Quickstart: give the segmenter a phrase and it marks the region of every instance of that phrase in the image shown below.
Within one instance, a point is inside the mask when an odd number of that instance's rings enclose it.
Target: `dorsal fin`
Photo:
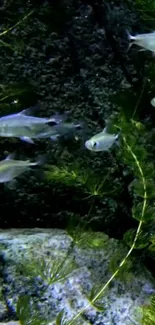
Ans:
[[[105,127],[102,132],[105,133],[107,132],[107,127]]]
[[[8,155],[5,160],[10,160],[14,159],[15,155],[16,154],[12,153]]]
[[[28,115],[32,115],[32,113],[33,113],[40,108],[39,107],[38,105],[34,105],[36,106],[32,106],[21,111],[19,114],[30,116]]]

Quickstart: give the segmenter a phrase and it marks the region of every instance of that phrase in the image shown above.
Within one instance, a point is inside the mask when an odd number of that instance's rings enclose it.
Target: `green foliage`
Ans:
[[[155,218],[155,207],[150,205],[147,205],[145,212],[144,219],[144,223],[146,223],[150,221],[153,221]],[[141,213],[143,206],[143,202],[138,202],[140,203],[135,204],[132,209],[132,214],[133,218],[134,218],[139,221],[140,221],[141,217]]]
[[[97,308],[97,311],[103,312],[105,310],[102,299],[103,299],[103,298],[105,294],[105,291],[103,294],[102,291],[102,286],[98,284],[95,284],[91,290],[89,294],[90,295],[87,295],[88,300],[91,306],[93,306],[96,310]],[[101,293],[98,297],[97,302],[95,298],[96,296],[97,294],[98,296],[98,292],[101,292]]]
[[[0,37],[6,36],[9,32],[21,25],[24,21],[28,19],[28,17],[32,15],[34,13],[34,9],[32,12],[31,10],[28,14],[24,15],[24,17],[15,24],[13,26],[9,27],[2,32],[0,33]],[[0,46],[3,47],[1,46],[7,47],[13,51],[18,50],[25,47],[23,45],[24,43],[20,40],[18,43],[15,39],[14,42],[13,46],[10,44],[6,42],[1,39],[0,40]],[[11,37],[11,41],[13,38],[14,37]]]
[[[83,322],[82,318],[80,318],[75,321],[71,321],[67,320],[65,314],[64,310],[62,310],[58,315],[56,319],[56,325],[82,325],[83,323]]]
[[[122,267],[116,277],[117,278],[122,281],[124,282],[128,282],[132,280],[133,261],[133,260],[132,261],[131,256]],[[120,251],[119,251],[115,253],[111,259],[109,265],[109,269],[112,274],[117,270],[123,258],[124,257]]]
[[[39,312],[39,308],[37,308],[37,307],[34,300],[29,296],[20,296],[17,303],[17,315],[19,319],[21,325],[44,325],[48,322],[41,318],[41,316]]]
[[[43,256],[39,256],[35,257],[32,253],[28,258],[23,259],[23,263],[18,263],[17,268],[18,272],[21,272],[32,281],[34,278],[39,276],[42,280],[45,283],[49,286],[50,285],[60,281],[60,282],[64,282],[67,278],[73,271],[77,269],[77,267],[74,261],[67,255],[63,257],[59,257],[51,256],[44,258]]]
[[[142,231],[140,231],[134,247],[134,249],[142,249],[148,246],[149,242],[149,237],[147,233]],[[131,229],[127,231],[124,235],[124,240],[128,246],[131,246],[135,237],[136,233],[136,230],[135,229]]]
[[[151,301],[150,305],[144,305],[141,307],[142,313],[142,325],[154,325],[155,323],[155,296],[153,295],[151,299]]]
[[[76,183],[76,186],[80,186],[86,183],[88,177],[89,177],[87,173],[81,172],[79,166],[73,165],[75,166],[66,166],[60,167],[53,165],[46,165],[46,167],[48,170],[44,172],[47,179],[55,182],[62,183],[69,186],[75,186]]]
[[[133,217],[139,221],[137,229],[138,230],[132,229],[126,232],[124,236],[124,240],[130,248],[125,256],[126,257],[116,256],[111,260],[110,267],[112,274],[106,284],[96,290],[93,290],[89,298],[89,304],[78,313],[73,319],[75,321],[87,308],[90,304],[93,305],[100,301],[100,299],[104,294],[112,280],[118,276],[121,277],[128,275],[132,267],[132,261],[129,257],[134,249],[143,249],[147,247],[149,243],[149,239],[148,232],[142,229],[143,227],[143,223],[147,224],[147,222],[153,219],[152,212],[154,215],[154,207],[152,207],[151,200],[155,184],[153,176],[154,174],[152,164],[148,163],[149,159],[149,154],[144,146],[143,137],[146,133],[146,129],[143,124],[132,119],[128,120],[125,115],[115,115],[113,122],[115,129],[121,131],[121,145],[120,150],[117,154],[118,160],[123,160],[124,164],[129,168],[129,166],[134,177],[133,196],[134,203],[132,211]],[[76,239],[78,243],[81,240]],[[150,176],[150,175],[152,175],[152,180]]]
[[[108,241],[108,235],[99,232],[95,233],[93,231],[89,230],[85,231],[82,227],[78,226],[74,229],[72,228],[68,228],[68,233],[71,237],[73,240],[73,242],[81,248],[102,249],[105,247]]]
[[[109,183],[109,179],[110,175],[112,172],[110,168],[107,171],[105,168],[105,174],[102,178],[102,182],[100,177],[93,170],[93,172],[89,169],[85,169],[80,166],[80,164],[74,163],[65,166],[45,165],[46,169],[44,172],[45,178],[46,180],[51,182],[55,182],[59,184],[64,184],[65,186],[78,188],[82,192],[86,199],[97,197],[101,199],[106,198],[104,197],[110,196],[119,191],[118,184],[113,184],[113,188]]]
[[[141,15],[141,17],[142,19],[147,21],[151,20],[151,22],[154,21],[155,17],[155,4],[154,0],[136,0],[135,3],[136,6]]]

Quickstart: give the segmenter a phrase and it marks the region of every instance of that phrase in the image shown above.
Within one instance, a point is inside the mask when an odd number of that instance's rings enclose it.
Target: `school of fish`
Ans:
[[[65,117],[58,114],[53,115],[49,118],[36,117],[31,115],[29,109],[26,109],[16,114],[12,114],[4,116],[0,118],[0,137],[13,137],[18,138],[30,144],[34,144],[34,141],[40,139],[49,139],[54,141],[62,137],[69,137],[73,135],[75,136],[78,130],[82,129],[82,123],[78,123],[66,122]],[[44,162],[40,158],[36,161],[32,162],[29,160],[15,160],[13,155],[9,155],[9,156],[0,162],[0,183],[6,183],[11,182],[17,177],[33,166],[41,165]],[[106,126],[102,131],[94,135],[89,139],[85,143],[85,147],[89,150],[94,152],[98,152],[109,151],[110,148],[114,146],[115,142],[117,145],[118,143],[119,134],[112,134],[108,133]],[[134,44],[139,46],[143,49],[140,50],[148,50],[155,54],[155,32],[148,33],[144,34],[139,34],[135,36],[131,35],[127,31],[129,43],[129,48]],[[155,106],[155,97],[151,101],[152,106]]]

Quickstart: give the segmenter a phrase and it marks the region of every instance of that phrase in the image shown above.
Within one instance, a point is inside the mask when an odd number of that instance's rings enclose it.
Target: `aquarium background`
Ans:
[[[111,237],[121,239],[128,230],[138,228],[138,218],[133,218],[132,211],[136,195],[130,186],[137,176],[129,158],[123,150],[122,142],[107,152],[94,153],[86,149],[85,142],[94,134],[98,133],[108,124],[112,131],[119,131],[115,127],[115,122],[120,121],[119,126],[137,151],[139,159],[143,159],[153,166],[155,161],[154,136],[155,113],[150,101],[154,95],[155,85],[154,79],[155,71],[155,61],[151,52],[147,51],[141,52],[135,45],[129,49],[128,31],[132,34],[147,32],[154,30],[154,15],[153,0],[144,5],[143,1],[93,1],[89,0],[81,1],[68,0],[46,1],[1,1],[0,54],[0,112],[1,116],[21,111],[29,107],[38,106],[37,116],[48,117],[55,113],[64,114],[68,111],[72,121],[83,123],[83,128],[78,137],[72,136],[55,141],[48,139],[35,141],[34,146],[14,138],[0,138],[0,158],[4,159],[8,154],[14,152],[19,159],[35,159],[40,155],[46,155],[46,162],[43,166],[35,168],[19,177],[15,187],[10,188],[1,183],[0,188],[0,222],[1,228],[60,228],[75,227],[79,224],[86,228],[95,231],[102,231]],[[153,216],[144,233],[148,235],[154,230]],[[152,189],[154,185],[154,175],[151,173]],[[154,209],[154,199],[152,195],[150,203]],[[146,263],[150,264],[149,257]]]

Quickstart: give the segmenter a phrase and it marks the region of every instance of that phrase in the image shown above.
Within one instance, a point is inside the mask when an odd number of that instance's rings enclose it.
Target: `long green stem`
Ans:
[[[33,9],[31,12],[30,12],[26,15],[19,21],[14,25],[11,27],[7,29],[1,33],[0,32],[0,37],[6,34],[10,31],[17,27],[19,25],[31,15],[34,11]]]
[[[95,296],[90,303],[89,303],[80,311],[76,315],[69,323],[69,325],[72,325],[75,320],[81,315],[82,315],[85,310],[98,299],[99,299],[105,290],[111,282],[116,276],[119,272],[121,267],[125,264],[128,258],[132,252],[135,247],[136,242],[140,233],[144,217],[147,201],[147,192],[146,181],[143,172],[142,168],[139,161],[137,157],[132,150],[132,149],[127,142],[125,137],[124,136],[122,137],[127,149],[130,153],[134,160],[137,166],[142,179],[144,193],[144,197],[142,210],[141,219],[138,226],[135,237],[134,239],[131,247],[124,258],[121,262],[118,268],[113,274],[107,282],[102,288]]]

